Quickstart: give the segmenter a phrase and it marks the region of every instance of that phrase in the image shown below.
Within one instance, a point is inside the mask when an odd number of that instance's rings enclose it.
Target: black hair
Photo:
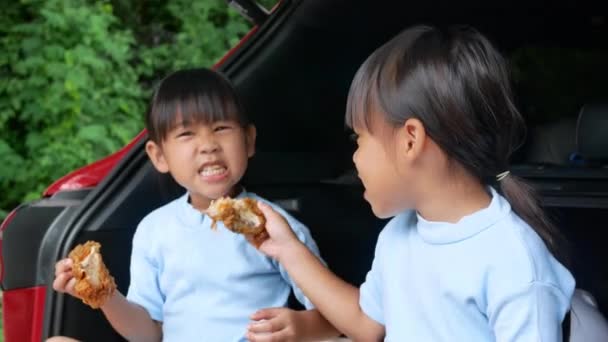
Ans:
[[[351,85],[347,103],[346,124],[351,127],[361,127],[373,133],[375,120],[381,119],[391,127],[400,127],[411,117],[421,121],[429,137],[444,151],[451,161],[455,161],[484,185],[499,185],[499,190],[509,202],[515,213],[530,225],[546,243],[549,249],[557,255],[562,242],[562,236],[546,217],[532,188],[517,177],[510,175],[497,182],[496,176],[509,170],[511,154],[522,144],[525,133],[525,123],[513,100],[506,63],[502,56],[482,34],[470,27],[455,27],[445,30],[427,26],[415,26],[404,31],[375,51],[358,70]]]
[[[217,72],[203,68],[176,71],[162,80],[153,95],[145,120],[149,138],[156,143],[162,143],[169,131],[181,123],[185,125],[193,123],[211,123],[223,120],[236,120],[241,126],[246,126],[250,123],[244,111],[241,103],[231,83],[223,76]]]

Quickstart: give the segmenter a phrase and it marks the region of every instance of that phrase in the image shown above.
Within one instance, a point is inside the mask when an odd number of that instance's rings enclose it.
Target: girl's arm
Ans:
[[[121,294],[116,290],[100,308],[110,323],[117,332],[129,341],[162,341],[162,331],[160,323],[153,320],[144,308],[134,303],[130,302]],[[56,291],[69,294],[77,298],[74,289],[76,281],[72,273],[72,259],[66,258],[57,263],[55,268],[55,279],[53,283],[53,287]]]
[[[298,325],[302,328],[296,338],[299,341],[319,341],[337,337],[341,334],[337,329],[324,318],[317,309],[310,310],[294,311],[295,319]]]
[[[561,324],[567,311],[570,307],[571,297],[563,292],[557,285],[539,282],[533,282],[519,289],[514,289],[506,293],[501,293],[501,297],[488,299],[488,319],[497,341],[562,341],[562,333]]]
[[[130,341],[162,341],[162,326],[160,322],[153,320],[144,308],[134,303],[130,302],[119,292],[115,291],[105,304],[101,306],[101,309],[112,326],[121,336]]]
[[[270,236],[269,240],[265,241],[260,247],[261,251],[276,259],[282,264],[299,287],[326,319],[342,332],[354,340],[375,341],[381,340],[385,335],[384,326],[369,318],[361,309],[359,305],[359,289],[341,280],[324,266],[315,255],[310,252],[295,236],[285,220],[268,205],[260,202],[259,206],[267,220],[266,227]]]

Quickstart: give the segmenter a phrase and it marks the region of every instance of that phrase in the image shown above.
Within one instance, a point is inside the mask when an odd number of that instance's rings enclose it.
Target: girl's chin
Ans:
[[[379,203],[376,201],[370,200],[369,196],[363,196],[370,205],[373,212],[375,216],[381,219],[384,219],[393,217],[404,211],[396,208],[391,208],[385,204]]]

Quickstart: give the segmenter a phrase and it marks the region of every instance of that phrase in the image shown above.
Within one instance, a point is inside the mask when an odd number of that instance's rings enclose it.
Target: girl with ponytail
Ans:
[[[524,122],[513,102],[506,64],[502,56],[482,34],[470,28],[456,28],[445,31],[431,27],[417,26],[404,31],[373,53],[359,69],[352,83],[347,104],[346,122],[355,131],[358,147],[353,158],[366,192],[364,196],[378,217],[394,217],[380,234],[372,267],[359,289],[333,276],[297,239],[282,218],[266,205],[261,207],[267,218],[267,228],[270,238],[261,247],[262,251],[279,260],[307,296],[334,326],[357,341],[561,341],[561,323],[569,309],[575,283],[571,274],[558,258],[559,234],[548,221],[530,187],[509,172],[510,157],[523,138]],[[251,329],[264,330],[263,324]]]

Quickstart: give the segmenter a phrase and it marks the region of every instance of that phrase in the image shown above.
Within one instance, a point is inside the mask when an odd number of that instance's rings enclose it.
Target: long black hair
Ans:
[[[506,63],[502,56],[482,34],[472,28],[458,27],[442,30],[427,26],[415,26],[404,31],[375,51],[364,63],[356,73],[349,92],[346,117],[347,125],[372,130],[374,121],[378,116],[391,126],[396,127],[402,126],[408,119],[415,118],[421,121],[428,135],[447,155],[451,161],[455,161],[483,184],[496,185],[509,202],[515,213],[530,225],[545,242],[550,250],[558,256],[562,238],[543,211],[533,189],[519,178],[503,173],[509,170],[511,156],[524,139],[525,123],[513,100]]]

